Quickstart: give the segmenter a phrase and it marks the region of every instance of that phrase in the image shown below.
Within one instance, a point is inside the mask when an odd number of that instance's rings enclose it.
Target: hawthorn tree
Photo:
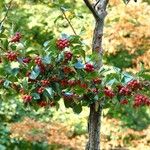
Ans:
[[[84,0],[85,5],[89,8],[95,20],[95,27],[93,35],[92,50],[92,54],[86,54],[86,46],[81,37],[77,35],[68,19],[67,18],[63,9],[62,10],[63,14],[74,31],[75,35],[69,35],[63,34],[59,37],[53,36],[52,38],[45,42],[43,48],[40,52],[28,50],[20,32],[17,32],[12,35],[6,32],[4,22],[6,17],[0,22],[0,48],[1,52],[0,59],[0,87],[3,94],[1,94],[0,99],[5,99],[9,96],[17,97],[22,100],[25,106],[36,107],[54,107],[59,108],[59,100],[63,98],[66,108],[72,108],[75,113],[81,113],[83,105],[90,108],[90,112],[88,122],[88,127],[89,139],[86,146],[86,150],[100,150],[100,135],[101,117],[103,108],[108,108],[112,105],[130,105],[136,108],[140,106],[150,106],[150,100],[146,94],[150,84],[145,84],[145,82],[142,78],[123,72],[118,68],[112,67],[102,67],[102,53],[103,55],[102,43],[104,20],[107,14],[106,10],[108,2],[108,0],[98,0],[92,5],[89,0]]]

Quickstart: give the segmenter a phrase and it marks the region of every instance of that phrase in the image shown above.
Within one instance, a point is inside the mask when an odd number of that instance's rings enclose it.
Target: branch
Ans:
[[[60,9],[62,12],[65,18],[72,29],[75,35],[77,35],[77,34],[74,28],[69,20],[66,15],[64,10],[62,10],[64,9],[60,7]]]
[[[8,15],[9,11],[11,7],[12,1],[14,0],[11,0],[9,3],[9,5],[7,9],[6,13],[3,19],[1,20],[0,24],[1,26],[3,22],[4,22]]]
[[[86,5],[92,13],[96,20],[100,17],[99,16],[95,9],[94,9],[89,1],[90,0],[84,0],[84,1]]]
[[[94,8],[95,10],[96,8],[96,7],[100,1],[101,0],[99,0],[95,3]]]

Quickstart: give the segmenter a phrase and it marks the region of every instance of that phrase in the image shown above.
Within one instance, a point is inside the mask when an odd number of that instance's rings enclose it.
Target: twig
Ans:
[[[86,5],[92,13],[96,20],[99,19],[99,16],[97,12],[93,7],[89,1],[90,0],[84,0],[84,1]]]
[[[74,28],[69,20],[66,15],[64,10],[62,10],[64,9],[60,7],[60,9],[62,12],[65,18],[72,29],[75,35],[77,35],[77,34]]]
[[[96,7],[100,1],[101,0],[99,0],[95,3],[94,8],[95,10],[96,8]]]
[[[9,5],[7,9],[6,13],[3,19],[1,20],[0,24],[1,26],[3,22],[4,22],[8,15],[11,5],[13,0],[11,0],[9,3]]]

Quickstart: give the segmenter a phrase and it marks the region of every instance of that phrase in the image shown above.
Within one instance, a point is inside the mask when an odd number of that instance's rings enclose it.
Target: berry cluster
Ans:
[[[105,86],[104,92],[105,96],[111,98],[111,99],[115,96],[114,92],[106,87]]]
[[[68,40],[69,39],[58,39],[56,43],[57,47],[62,50],[63,49],[66,47],[69,47],[70,43]]]
[[[70,67],[66,66],[64,66],[63,69],[64,74],[68,74],[73,72],[73,71]]]
[[[131,90],[127,87],[121,86],[123,87],[119,88],[119,94],[122,95],[126,96],[131,94]]]
[[[76,85],[76,81],[74,80],[69,80],[67,81],[69,86],[71,86],[71,87]]]
[[[9,52],[8,53],[7,51],[6,56],[9,61],[13,61],[17,60],[17,53],[16,53],[12,51]]]
[[[68,80],[64,79],[62,80],[61,81],[61,85],[62,87],[66,87],[68,84]]]
[[[41,88],[38,88],[37,92],[40,94],[42,94],[44,91],[44,87],[39,87]]]
[[[128,104],[128,100],[126,99],[124,99],[120,101],[120,104],[124,105]]]
[[[144,105],[145,105],[149,106],[150,104],[150,99],[144,95],[140,94],[136,94],[138,95],[135,95],[134,102],[134,106],[137,107]]]
[[[131,89],[134,90],[136,90],[141,88],[141,83],[140,82],[136,80],[133,80],[131,81],[126,85]]]
[[[32,101],[32,96],[30,95],[23,95],[23,100],[26,104],[27,103]]]
[[[49,80],[41,80],[42,86],[47,86],[51,83],[50,82]]]
[[[13,42],[19,42],[21,38],[21,35],[18,31],[11,39],[10,41]]]
[[[88,72],[93,72],[94,70],[94,66],[92,64],[88,63],[87,64],[86,62],[85,67],[84,69]]]
[[[40,66],[41,64],[42,66],[42,59],[40,57],[36,57],[34,61],[35,63],[36,64]]]
[[[73,55],[72,52],[68,51],[65,51],[64,53],[64,57],[66,61],[71,61]]]
[[[103,81],[99,78],[95,78],[94,80],[93,78],[93,83],[95,84],[99,84]]]
[[[49,103],[43,100],[42,100],[38,102],[38,105],[41,107],[46,107],[48,104]]]
[[[26,57],[25,59],[24,57],[22,61],[25,63],[29,63],[31,60],[31,58]]]

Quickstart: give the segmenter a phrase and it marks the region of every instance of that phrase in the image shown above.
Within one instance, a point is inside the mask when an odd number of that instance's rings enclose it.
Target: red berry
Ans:
[[[16,61],[17,59],[17,53],[16,53],[12,51],[8,52],[7,51],[6,56],[9,61]]]
[[[94,70],[94,66],[92,64],[88,63],[86,65],[85,63],[85,68],[84,69],[88,72],[93,72]]]
[[[134,107],[138,107],[144,105],[145,105],[149,106],[150,104],[150,99],[144,95],[140,94],[136,94],[138,95],[135,95],[134,99],[134,103],[133,105]]]
[[[121,87],[119,91],[119,94],[126,96],[124,95],[130,95],[131,94],[131,90],[129,88],[125,87]]]
[[[71,61],[73,55],[72,52],[68,51],[65,51],[64,53],[64,57],[66,61]]]
[[[27,57],[25,59],[24,57],[22,61],[25,63],[29,63],[31,60],[31,58]]]
[[[11,38],[11,42],[19,42],[21,38],[21,34],[18,32]]]
[[[65,80],[61,80],[61,86],[65,87],[66,86],[68,85],[68,80],[64,79]]]
[[[100,84],[102,80],[99,78],[95,78],[94,80],[93,78],[93,83],[96,84]]]
[[[124,99],[120,101],[120,104],[124,105],[128,104],[128,100],[126,99]]]
[[[68,83],[69,86],[75,86],[76,84],[75,80],[69,80]]]
[[[115,95],[113,91],[107,88],[105,88],[104,91],[105,96],[111,98],[112,99]]]
[[[28,95],[23,95],[23,100],[25,103],[33,101],[32,100],[32,96]]]
[[[85,83],[81,83],[80,86],[81,88],[86,89],[88,88],[88,85]]]
[[[65,48],[65,47],[69,47],[70,43],[67,39],[58,39],[56,42],[57,47],[61,50]]]
[[[48,86],[50,84],[49,80],[41,80],[42,86]]]
[[[40,57],[36,57],[34,62],[36,63],[34,64],[41,65],[42,65],[42,59]]]
[[[131,89],[134,90],[140,89],[141,87],[141,83],[140,82],[136,80],[131,80],[133,81],[128,82],[127,86]]]
[[[67,66],[65,66],[64,68],[63,66],[63,70],[64,74],[68,74],[73,72],[71,68]]]
[[[40,94],[42,94],[44,91],[44,87],[39,87],[41,88],[38,88],[37,92]]]
[[[38,105],[41,107],[45,107],[49,104],[45,101],[43,100],[39,102],[38,101]]]

